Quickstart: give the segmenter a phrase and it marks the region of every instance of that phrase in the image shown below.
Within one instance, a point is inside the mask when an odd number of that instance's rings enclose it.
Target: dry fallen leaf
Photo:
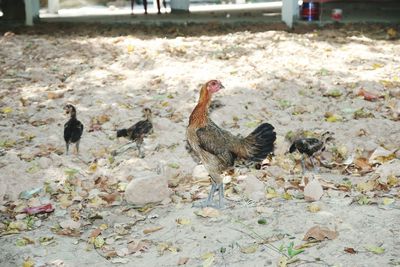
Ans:
[[[376,95],[372,93],[365,90],[366,89],[361,88],[357,94],[359,96],[363,96],[364,98],[364,100],[371,101],[375,101],[379,99],[379,96]]]
[[[149,234],[160,230],[164,228],[161,226],[157,227],[149,228],[143,230],[144,235],[145,234]]]
[[[175,221],[179,224],[182,225],[186,225],[191,224],[191,220],[186,218],[179,218]]]
[[[378,163],[382,164],[386,162],[395,158],[396,158],[395,151],[390,151],[382,147],[378,147],[371,155],[369,159],[369,163],[373,164]]]
[[[326,239],[332,240],[336,238],[338,235],[339,234],[335,231],[330,230],[327,228],[318,226],[314,226],[308,230],[303,239],[304,241],[308,241],[310,239],[314,239],[318,241],[322,241]]]
[[[189,258],[187,257],[183,257],[179,258],[177,265],[179,266],[184,265],[189,261]]]
[[[211,218],[218,217],[220,214],[218,210],[210,207],[206,207],[198,211],[195,211],[195,214],[202,217],[207,217]]]
[[[208,252],[204,254],[200,257],[204,260],[203,263],[203,267],[208,267],[212,266],[213,263],[215,259],[215,254],[211,252]]]
[[[101,229],[99,228],[95,228],[97,229],[93,230],[89,236],[91,238],[95,238],[100,235],[101,231]]]
[[[361,182],[358,184],[357,185],[357,190],[360,192],[368,192],[374,190],[374,189],[377,184],[374,180],[370,180],[366,182]]]
[[[149,248],[151,244],[152,243],[148,240],[134,240],[128,244],[128,250],[130,254],[133,254],[139,252],[146,252]]]
[[[347,247],[343,250],[346,252],[350,254],[356,254],[357,252],[354,248],[348,247]]]
[[[81,224],[79,221],[75,221],[71,219],[66,219],[68,220],[65,220],[59,223],[62,228],[67,229],[75,230],[80,228]]]
[[[304,187],[304,196],[305,200],[310,201],[316,201],[320,199],[322,197],[323,193],[323,189],[319,181],[314,177],[315,178]]]
[[[321,210],[320,206],[314,203],[308,206],[308,210],[313,213],[316,213]]]
[[[254,244],[249,246],[243,247],[241,248],[240,251],[245,254],[250,254],[255,253],[258,249],[259,245],[258,247],[258,244]]]
[[[368,159],[361,157],[356,159],[355,158],[354,162],[357,167],[360,168],[362,173],[368,172],[372,170],[372,166],[369,164]]]

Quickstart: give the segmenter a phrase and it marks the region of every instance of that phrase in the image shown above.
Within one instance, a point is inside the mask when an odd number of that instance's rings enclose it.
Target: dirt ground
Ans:
[[[200,26],[174,26],[137,29],[120,26],[39,26],[34,29],[4,29],[0,38],[0,210],[0,266],[7,266],[241,266],[400,266],[400,151],[400,42],[397,27],[380,25],[329,26],[322,29],[299,28],[289,32],[282,29],[282,25],[226,27],[212,24]],[[210,184],[207,177],[192,177],[193,169],[197,164],[185,149],[185,131],[190,113],[197,102],[200,85],[211,79],[220,79],[226,88],[214,97],[220,104],[210,115],[217,124],[235,134],[245,135],[263,121],[273,124],[277,133],[275,157],[265,161],[261,169],[237,166],[235,173],[225,178],[227,209],[221,210],[195,208],[192,204],[207,196]],[[160,202],[139,207],[126,203],[123,194],[130,180],[150,175],[167,179],[172,195]],[[128,141],[115,139],[115,130],[140,121],[142,107],[150,107],[154,113],[154,133],[144,140],[145,158],[141,159],[134,148],[114,157],[111,152]],[[294,136],[319,136],[327,130],[334,132],[335,139],[318,158],[319,170],[313,172],[308,163],[306,174],[302,175],[299,155],[286,153]],[[64,155],[63,124],[69,119],[62,111],[67,102],[75,105],[84,127],[80,154]],[[310,193],[317,201],[308,202],[307,180],[317,178]],[[36,214],[31,208],[51,203],[47,210]],[[323,187],[323,197],[314,195]],[[307,232],[314,226],[322,227],[313,232]]]

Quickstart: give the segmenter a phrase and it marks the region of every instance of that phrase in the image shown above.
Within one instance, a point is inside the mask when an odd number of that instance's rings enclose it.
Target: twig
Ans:
[[[270,249],[288,258],[290,258],[289,255],[288,255],[275,246],[269,243],[269,241],[265,238],[256,232],[247,225],[242,222],[238,220],[236,220],[234,221],[240,224],[246,228],[256,236],[257,237],[255,237],[250,234],[238,229],[232,228],[233,229],[243,233],[249,236],[254,239],[260,239],[264,245],[268,247],[268,245]]]

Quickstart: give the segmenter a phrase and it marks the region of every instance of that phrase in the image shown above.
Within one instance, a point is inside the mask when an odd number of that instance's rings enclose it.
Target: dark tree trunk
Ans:
[[[0,9],[2,10],[3,14],[3,20],[22,21],[26,20],[25,19],[25,7],[24,0],[0,0]]]

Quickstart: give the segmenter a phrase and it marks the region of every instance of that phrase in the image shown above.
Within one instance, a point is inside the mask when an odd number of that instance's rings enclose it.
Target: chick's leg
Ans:
[[[79,154],[79,147],[80,141],[79,139],[76,143],[76,153]]]
[[[302,174],[306,173],[305,172],[305,158],[303,154],[302,155],[301,162],[302,170]]]
[[[66,142],[66,155],[68,155],[69,149],[69,144],[70,143]]]
[[[315,172],[319,172],[319,168],[317,167],[316,166],[314,162],[313,157],[310,157],[310,160],[313,166],[314,173]]]
[[[138,154],[140,158],[144,158],[145,156],[142,150],[141,149],[141,144],[142,143],[138,142],[136,144],[138,150]]]
[[[219,204],[218,208],[223,209],[224,207],[224,187],[223,183],[221,183],[218,185],[219,197]]]

